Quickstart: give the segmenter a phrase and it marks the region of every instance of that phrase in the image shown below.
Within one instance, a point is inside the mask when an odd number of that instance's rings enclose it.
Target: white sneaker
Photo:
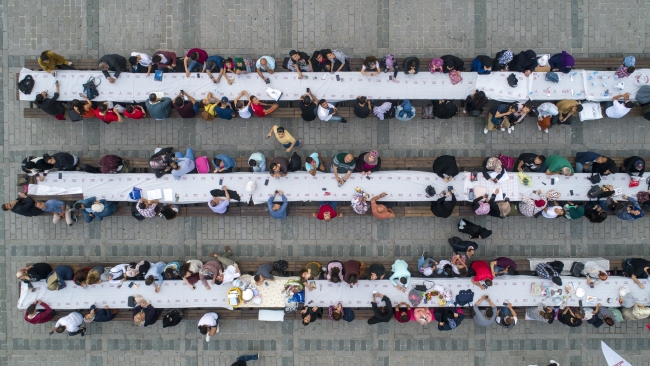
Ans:
[[[218,324],[217,323],[217,328],[216,333],[219,333],[220,329],[220,325]]]
[[[512,132],[512,128],[508,128],[507,132],[510,134]]]
[[[559,366],[561,365],[556,361],[552,360],[548,361],[552,364],[556,364],[554,365]]]
[[[543,131],[548,134],[549,132],[549,130],[547,129]]]
[[[514,130],[514,126],[511,126],[510,128],[513,132]]]
[[[500,128],[501,131],[505,131],[505,128]]]
[[[488,133],[488,129],[486,128],[484,128],[484,132],[483,130],[484,134],[486,134]]]
[[[538,125],[538,128],[541,132],[542,128],[541,130],[541,126]]]
[[[206,342],[209,342],[211,338],[209,334],[207,335],[206,336],[206,340],[205,338]]]

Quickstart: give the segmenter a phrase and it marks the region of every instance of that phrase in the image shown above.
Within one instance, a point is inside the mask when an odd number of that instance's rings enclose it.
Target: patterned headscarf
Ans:
[[[486,164],[486,169],[489,171],[493,171],[499,174],[502,172],[502,165],[501,161],[497,158],[496,157],[493,157],[489,158]]]
[[[498,63],[502,65],[505,65],[512,61],[513,57],[513,55],[511,51],[509,50],[505,50],[498,60]]]
[[[377,165],[379,154],[376,150],[371,150],[371,151],[365,154],[364,157],[364,162],[370,165]],[[374,161],[370,161],[370,158],[372,157]]]

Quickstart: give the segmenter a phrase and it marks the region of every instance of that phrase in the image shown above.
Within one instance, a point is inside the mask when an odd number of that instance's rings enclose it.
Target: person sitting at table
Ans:
[[[289,160],[287,158],[279,156],[272,159],[269,166],[270,169],[269,172],[272,177],[277,178],[283,177],[287,175],[288,171]]]
[[[393,310],[392,305],[390,300],[387,296],[378,292],[373,294],[372,295],[372,300],[371,305],[373,310],[374,316],[367,320],[368,325],[372,325],[383,322],[389,322],[393,315]],[[386,304],[380,308],[378,306],[378,298]]]
[[[313,176],[315,176],[317,170],[323,172],[325,171],[324,165],[322,163],[322,157],[321,159],[319,152],[315,152],[309,155],[305,160],[305,170],[306,170]]]
[[[618,67],[615,71],[615,79],[621,79],[629,77],[635,71],[635,67],[633,66],[628,66],[623,64]]]
[[[525,320],[538,321],[546,322],[551,325],[555,319],[556,315],[556,310],[551,306],[545,306],[541,303],[536,306],[526,307]]]
[[[164,269],[163,274],[164,278],[168,280],[176,279],[180,279],[180,265],[178,261],[171,261],[173,262],[168,262]]]
[[[454,179],[459,173],[459,169],[454,156],[448,155],[443,155],[437,157],[434,161],[432,169],[434,173],[444,180],[444,182],[448,182]]]
[[[88,267],[77,270],[74,274],[73,281],[77,286],[79,286],[85,288],[86,286],[86,282],[88,274],[92,268]],[[102,274],[103,272],[103,267],[102,269]]]
[[[574,121],[574,115],[579,113],[583,110],[583,106],[578,101],[566,99],[555,103],[559,113],[551,118],[551,124],[554,125],[558,124],[565,125],[571,125]]]
[[[100,280],[98,283],[106,282],[110,281],[110,284],[118,285],[126,281],[126,273],[128,264],[121,264],[114,266],[100,275]]]
[[[433,257],[429,257],[429,252],[425,250],[422,254],[418,261],[417,265],[418,271],[427,277],[431,276],[438,268],[438,261],[437,263]]]
[[[631,321],[645,319],[650,316],[650,309],[641,303],[635,302],[631,308],[622,308],[621,311],[624,319]]]
[[[448,244],[452,247],[453,253],[461,256],[463,260],[469,259],[474,256],[475,252],[478,248],[478,244],[474,242],[470,241],[464,241],[457,237],[453,237],[448,240]]]
[[[483,295],[473,306],[474,314],[473,319],[476,326],[482,327],[486,327],[492,324],[495,320],[497,315],[497,311],[496,306],[487,295]],[[486,299],[489,303],[490,307],[483,312],[480,310],[479,305]]]
[[[360,154],[356,160],[355,172],[360,172],[362,176],[370,176],[374,172],[379,171],[381,166],[381,158],[377,150],[372,150],[369,152],[365,152]]]
[[[521,172],[538,172],[543,163],[547,160],[545,156],[533,153],[521,153],[517,159],[514,165],[516,171]]]
[[[581,326],[582,322],[582,318],[577,315],[571,307],[567,306],[563,310],[557,311],[557,318],[559,322],[567,326],[572,327],[577,327]],[[550,319],[549,322],[550,324]]]
[[[397,322],[402,323],[406,323],[410,321],[412,311],[411,306],[411,305],[406,302],[400,302],[394,306],[394,315]]]
[[[573,56],[565,51],[560,52],[562,53],[557,53],[550,57],[548,61],[550,68],[552,72],[561,72],[567,74],[571,71],[574,66],[575,62]]]
[[[554,116],[558,115],[559,112],[557,108],[553,103],[549,102],[545,102],[537,107],[537,120],[538,120],[537,124],[539,130],[545,133],[549,133],[549,128],[551,125],[551,120]]]
[[[328,311],[328,315],[329,319],[335,321],[339,321],[343,318],[344,314],[344,310],[340,301],[337,305],[333,305],[329,306]]]
[[[152,58],[148,54],[139,52],[132,52],[128,60],[131,66],[132,72],[137,73],[146,73],[146,77],[150,76],[151,71],[157,71],[157,65],[152,62]]]
[[[474,285],[479,286],[482,290],[487,290],[488,287],[492,286],[492,281],[494,277],[487,262],[482,260],[472,262],[470,268],[469,275],[472,276],[473,274],[472,280],[471,280]],[[483,284],[479,281],[484,281],[484,284]]]
[[[371,114],[372,108],[371,102],[367,97],[363,96],[358,96],[354,105],[354,109],[353,111],[355,116],[359,118],[366,118]]]
[[[218,320],[218,314],[215,312],[208,312],[204,314],[198,322],[198,328],[201,335],[206,335],[206,342],[210,340],[212,336],[219,332],[220,328]]]
[[[532,50],[526,50],[528,51],[523,51],[513,57],[512,61],[510,62],[509,67],[510,71],[524,73],[527,78],[533,71],[534,71],[538,64],[537,61],[537,57],[536,53]]]
[[[592,223],[601,223],[607,219],[607,214],[599,204],[591,202],[588,202],[584,207],[584,216]]]
[[[430,323],[435,319],[434,314],[434,308],[417,307],[412,309],[410,313],[410,321],[416,322],[422,325],[426,325]]]
[[[77,99],[72,100],[72,105],[75,112],[76,112],[85,119],[91,119],[95,117],[95,110],[92,103],[86,96],[81,94],[85,101],[81,101]]]
[[[482,174],[485,180],[489,180],[496,183],[502,178],[505,173],[505,169],[503,167],[502,163],[498,157],[489,157],[484,160],[482,167]],[[491,177],[491,173],[496,174],[494,178]]]
[[[127,280],[144,280],[147,273],[151,267],[151,263],[146,260],[142,260],[139,262],[132,262],[127,265],[126,269],[125,276]]]
[[[223,273],[223,269],[222,264],[218,261],[206,261],[201,267],[198,273],[199,279],[203,284],[206,290],[211,290],[210,284],[214,285],[217,281],[217,278],[219,274]],[[208,280],[211,280],[209,284]]]
[[[628,258],[623,261],[622,266],[626,276],[631,278],[641,289],[644,289],[644,285],[638,279],[648,279],[650,272],[650,261],[640,258]]]
[[[454,254],[452,258],[454,262],[444,259],[439,261],[437,266],[438,268],[437,274],[441,276],[450,278],[455,277],[464,277],[467,273],[467,267],[464,262],[460,261],[458,255]]]
[[[496,196],[499,192],[498,187],[488,200],[487,193],[483,196],[476,197],[472,203],[472,208],[477,215],[488,215],[499,218],[503,218],[506,216],[502,214],[499,205],[495,202]]]
[[[149,269],[144,276],[145,278],[145,285],[148,286],[154,284],[155,293],[159,293],[164,279],[163,273],[166,266],[166,262],[158,262],[151,265]]]
[[[279,141],[286,150],[286,152],[291,152],[292,148],[299,147],[302,145],[302,140],[297,140],[287,131],[282,127],[275,125],[271,129],[269,133],[267,134],[267,138],[270,138],[272,134],[275,134],[276,139]]]
[[[138,104],[128,104],[125,108],[123,112],[125,117],[138,120],[144,118],[146,115],[146,113],[143,106]]]
[[[538,276],[543,278],[547,280],[551,280],[555,285],[562,286],[562,280],[560,276],[556,270],[548,263],[539,263],[535,268],[535,272]]]
[[[371,264],[368,268],[367,275],[368,276],[366,276],[368,280],[383,280],[383,279],[385,275],[385,267],[381,264]]]
[[[516,313],[512,307],[511,302],[506,302],[507,306],[501,306],[497,311],[497,316],[495,322],[505,328],[510,328],[514,327],[517,323],[518,318]]]
[[[274,275],[272,273],[273,269],[272,265],[268,263],[264,263],[259,266],[257,271],[253,278],[257,286],[258,285],[262,285],[266,280],[270,281],[274,281],[275,279]]]
[[[601,281],[604,281],[608,279],[608,274],[607,276],[606,270],[593,261],[588,261],[584,263],[584,267],[581,273],[582,275],[586,276],[587,280],[587,284],[592,288],[599,283],[595,280],[598,279]]]
[[[208,55],[206,51],[200,48],[193,48],[189,49],[186,55],[183,60],[185,69],[186,77],[190,77],[191,72],[198,71],[202,70],[205,63],[208,57]]]
[[[499,257],[490,262],[490,269],[493,277],[504,275],[514,275],[517,269],[517,265],[513,260],[507,257]]]
[[[628,91],[626,93],[613,96],[612,98],[612,102],[606,102],[603,107],[605,110],[605,115],[610,118],[614,119],[623,117],[629,113],[629,111],[637,105],[635,102],[629,100],[630,95]],[[623,101],[619,100],[623,97]]]
[[[319,207],[319,211],[316,213],[312,213],[312,217],[314,217],[319,220],[323,220],[327,222],[335,218],[339,217],[340,219],[344,215],[336,212],[337,202],[335,201],[321,201]]]
[[[214,169],[213,173],[231,173],[236,166],[236,162],[234,158],[228,155],[224,154],[216,155],[212,162]]]
[[[272,113],[279,108],[279,103],[265,103],[261,102],[257,96],[250,96],[250,108],[252,109],[253,113],[260,117],[265,117]],[[220,117],[221,119],[221,114]]]
[[[84,215],[85,223],[90,223],[96,218],[100,223],[103,219],[112,215],[116,212],[117,208],[116,204],[113,202],[109,202],[104,199],[97,200],[95,196],[92,196],[85,199],[77,201],[73,206],[73,209],[80,211]]]
[[[260,172],[265,172],[266,170],[266,159],[265,157],[262,153],[258,152],[254,152],[248,159],[248,163],[249,167],[251,167],[255,173]]]
[[[436,311],[434,313],[435,318],[438,323],[438,331],[444,331],[453,330],[457,328],[461,323],[464,318],[464,314],[459,314],[456,307],[450,308],[436,308]]]
[[[214,55],[207,57],[206,61],[204,64],[202,72],[206,72],[213,83],[219,83],[221,79],[226,73],[225,63],[225,59],[221,56],[217,55]],[[226,80],[229,85],[233,85],[229,78],[226,77]],[[215,80],[213,73],[219,74]]]
[[[489,56],[485,55],[479,55],[473,60],[470,71],[472,72],[476,72],[480,75],[487,75],[491,74],[493,64],[493,60]]]
[[[319,99],[310,91],[312,90],[308,89],[307,93],[302,95],[300,98],[301,103],[299,105],[301,112],[301,118],[305,121],[309,122],[315,120],[317,116],[318,106],[315,102]]]
[[[564,216],[565,213],[563,207],[557,203],[558,202],[553,199],[551,199],[547,197],[548,201],[548,202],[547,206],[543,209],[541,213],[543,217],[551,219],[559,217]]]
[[[323,309],[316,306],[312,307],[311,307],[306,306],[302,311],[301,309],[302,324],[306,326],[313,322],[317,319],[322,318]]]
[[[544,163],[540,169],[540,171],[545,171],[546,175],[554,175],[559,174],[567,176],[570,176],[574,174],[574,170],[571,166],[570,162],[565,158],[561,156],[557,155],[549,155]]]
[[[332,50],[330,49],[323,49],[319,52],[327,59],[331,66],[329,71],[332,72],[351,71],[349,63],[348,56],[344,54],[341,50],[337,49]]]
[[[109,305],[105,305],[102,309],[98,309],[93,303],[90,308],[88,314],[84,316],[84,323],[99,322],[107,322],[113,320],[118,313],[118,309],[110,309]]]
[[[111,124],[109,123],[116,122],[120,123],[124,121],[123,120],[120,110],[121,105],[116,105],[109,109],[109,102],[105,102],[100,104],[99,104],[98,108],[94,110],[95,116],[100,120],[106,124]]]
[[[230,200],[230,194],[226,186],[224,185],[220,188],[223,192],[224,196],[214,196],[208,203],[208,205],[213,212],[217,214],[225,214],[229,208]],[[214,193],[217,194],[219,193]]]
[[[57,100],[60,96],[59,91],[59,84],[57,79],[55,86],[56,88],[53,97],[49,98],[47,96],[47,91],[43,91],[36,95],[35,100],[35,104],[43,111],[47,114],[53,116],[58,120],[65,120],[65,116],[64,114],[66,110],[65,106],[61,102]]]
[[[332,66],[328,59],[322,54],[322,50],[317,50],[312,53],[310,60],[309,58],[310,68],[309,72],[330,72]]]
[[[144,198],[140,198],[140,199],[136,205],[136,209],[143,217],[148,218],[152,218],[158,215],[161,209],[158,205],[158,200],[148,200]]]
[[[291,50],[289,53],[289,59],[287,63],[287,70],[299,73],[298,74],[298,78],[301,79],[303,78],[302,71],[309,72],[313,72],[312,63],[313,62],[310,58],[306,53],[301,51]]]
[[[420,64],[420,60],[416,57],[412,56],[406,58],[403,63],[403,67],[405,75],[406,74],[416,74],[419,72]]]
[[[153,53],[152,58],[152,62],[157,65],[157,69],[163,72],[174,72],[175,70],[177,59],[176,53],[172,51],[159,50]]]
[[[383,204],[378,204],[376,201],[387,196],[386,192],[382,192],[380,195],[376,196],[371,199],[371,207],[372,213],[374,217],[380,220],[384,220],[390,218],[394,218],[395,214],[392,209]]]
[[[322,272],[322,267],[320,263],[316,262],[308,262],[305,266],[299,273],[300,281],[302,285],[310,291],[316,289],[315,283],[313,286],[308,282],[311,280],[319,280]]]
[[[622,198],[628,202],[620,202],[610,197],[606,201],[601,201],[601,205],[605,202],[607,209],[614,212],[619,219],[627,221],[633,221],[637,219],[645,216],[644,212],[639,205],[637,199],[623,194]]]
[[[609,158],[595,152],[589,151],[587,152],[578,152],[576,155],[575,162],[576,166],[575,171],[577,173],[584,173],[582,172],[606,175],[618,172],[618,169],[615,162]]]
[[[48,275],[52,272],[52,268],[49,264],[40,262],[42,263],[35,263],[31,266],[21,269],[16,272],[16,277],[24,283],[26,283],[31,293],[35,291],[31,282],[37,282],[46,279]]]
[[[451,191],[447,191],[441,192],[440,197],[436,200],[431,202],[430,210],[436,217],[447,218],[452,215],[457,203],[457,201],[453,188]],[[451,196],[451,201],[446,201],[446,198]]]
[[[262,79],[266,79],[262,73],[262,72],[266,72],[272,75],[275,71],[275,60],[273,57],[269,56],[261,56],[256,62],[256,69],[257,73]]]
[[[465,107],[463,112],[473,117],[479,117],[483,112],[483,108],[486,104],[488,100],[487,97],[483,91],[475,90],[474,92],[466,97],[465,103]]]
[[[598,328],[604,324],[606,324],[611,327],[615,325],[614,314],[610,309],[602,306],[601,303],[598,303],[595,309],[592,313],[592,317],[587,322],[597,328]]]
[[[327,270],[326,278],[328,282],[337,283],[344,282],[343,271],[343,264],[339,261],[332,261],[328,263]]]
[[[395,286],[399,291],[406,292],[411,279],[411,275],[408,269],[408,265],[406,261],[400,259],[396,259],[392,266],[392,273],[393,273],[389,279],[393,286]],[[399,280],[399,285],[398,283],[396,280]]]
[[[178,95],[174,99],[173,107],[182,118],[194,118],[198,114],[199,110],[199,103],[190,95],[183,91],[180,91]]]
[[[475,224],[467,220],[461,219],[458,225],[458,231],[466,234],[470,235],[470,239],[485,239],[491,236],[492,231]]]
[[[200,270],[203,266],[203,262],[196,259],[191,259],[193,260],[188,260],[180,266],[179,274],[184,283],[189,286],[193,289],[195,289],[195,284],[199,279],[199,274],[198,274]]]
[[[347,120],[338,115],[338,110],[334,102],[328,102],[324,99],[320,99],[318,102],[317,114],[320,120],[328,122],[334,122],[347,123]]]
[[[521,201],[519,202],[518,207],[519,212],[524,216],[529,217],[537,217],[546,206],[547,202],[546,198],[542,196],[542,190],[532,191],[539,196],[537,199],[528,197],[523,197]]]
[[[150,116],[159,121],[167,119],[170,113],[172,106],[172,100],[168,97],[164,97],[162,92],[157,92],[155,93],[151,93],[146,103],[146,106]]]
[[[233,103],[238,114],[240,118],[246,119],[251,118],[254,111],[251,104],[251,97],[247,91],[243,90],[234,98]],[[239,100],[244,96],[245,96],[245,100]]]
[[[45,303],[40,300],[36,300],[31,304],[29,305],[24,314],[24,320],[31,324],[42,324],[51,321],[56,313],[49,305]],[[38,304],[44,308],[42,309],[37,309]]]
[[[182,176],[191,172],[196,168],[195,164],[194,151],[193,149],[188,147],[185,154],[179,151],[175,153],[175,159],[170,162],[171,172],[175,180],[179,180]]]
[[[86,331],[86,327],[81,327],[84,323],[83,319],[84,319],[83,315],[77,311],[73,311],[68,315],[59,319],[54,326],[50,332],[51,335],[55,331],[58,333],[62,333],[67,330],[69,336],[73,336],[79,334],[84,338]]]
[[[219,285],[231,283],[242,275],[238,265],[234,260],[230,259],[233,253],[230,247],[226,245],[224,254],[211,253],[210,256],[215,257],[221,264],[224,270],[218,274],[215,283]]]
[[[628,173],[632,178],[634,175],[634,173],[639,173],[638,176],[639,178],[643,177],[645,166],[645,162],[643,158],[636,156],[632,156],[624,159],[623,165],[622,172]]]
[[[18,215],[29,217],[39,216],[45,212],[36,206],[38,202],[34,201],[31,197],[25,195],[24,193],[20,192],[18,198],[2,205],[3,211],[10,211]]]
[[[271,217],[281,220],[287,218],[287,212],[288,204],[287,199],[282,190],[278,190],[272,195],[268,198],[267,204]],[[278,195],[282,198],[282,204],[273,202]]]
[[[67,287],[65,281],[69,281],[73,280],[73,271],[71,267],[66,265],[59,265],[50,273],[46,279],[47,286],[48,290],[54,291],[58,291]]]
[[[513,53],[509,50],[503,50],[496,53],[495,58],[493,61],[493,71],[509,71],[510,64],[513,58]]]
[[[459,72],[464,70],[464,63],[461,59],[456,56],[452,55],[444,55],[440,57],[443,61],[443,73],[448,73],[451,71],[459,71]]]
[[[348,284],[352,285],[357,284],[359,279],[365,275],[366,268],[364,264],[356,260],[347,260],[343,265],[343,281]]]
[[[72,67],[73,63],[69,61],[63,56],[57,54],[49,50],[47,50],[42,52],[37,61],[39,65],[44,71],[54,75],[54,71],[58,69],[63,70],[76,70],[76,68]]]
[[[365,76],[374,76],[379,75],[381,71],[379,62],[375,56],[366,56],[363,61],[362,64],[361,73]]]
[[[50,170],[55,167],[44,160],[42,156],[40,157],[29,156],[21,162],[21,168],[23,172],[27,173],[30,177],[34,176],[38,176],[39,181],[44,181],[45,178]]]
[[[114,54],[108,54],[101,57],[98,61],[98,67],[101,71],[104,76],[108,79],[109,83],[114,83],[119,76],[121,72],[127,70],[126,62],[126,58],[120,55]],[[108,71],[114,71],[114,75],[115,76],[111,77]]]
[[[483,131],[485,135],[486,134],[491,131],[499,130],[504,131],[508,130],[508,134],[512,132],[510,123],[509,116],[513,115],[517,110],[512,104],[502,103],[492,107],[489,111],[487,118],[486,125]]]
[[[136,296],[136,301],[137,305],[132,309],[132,314],[135,325],[140,326],[146,327],[155,324],[162,313],[164,309],[157,309],[155,308],[140,296]],[[140,301],[137,299],[140,298]]]
[[[332,160],[332,163],[330,171],[334,174],[335,178],[340,185],[344,185],[347,180],[355,169],[356,165],[354,155],[350,153],[345,153],[341,152],[341,153],[336,154]],[[346,174],[342,178],[339,174]]]

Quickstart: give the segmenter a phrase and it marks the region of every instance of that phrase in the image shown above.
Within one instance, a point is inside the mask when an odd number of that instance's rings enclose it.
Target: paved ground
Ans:
[[[450,53],[466,57],[510,48],[514,51],[531,48],[541,52],[569,51],[576,56],[617,57],[627,53],[650,58],[646,38],[650,24],[645,15],[650,9],[648,1],[527,0],[417,1],[360,0],[353,3],[337,0],[214,1],[34,0],[20,2],[3,0],[1,5],[0,110],[1,175],[5,199],[12,199],[18,162],[30,152],[65,150],[84,156],[99,156],[108,152],[145,157],[157,146],[192,147],[205,154],[228,152],[242,157],[259,150],[270,156],[283,153],[273,141],[262,138],[276,122],[307,142],[303,154],[314,150],[329,156],[339,151],[378,148],[384,156],[431,156],[442,152],[465,156],[532,151],[569,155],[590,148],[616,157],[636,153],[650,157],[650,138],[640,117],[554,128],[549,135],[539,133],[532,120],[508,134],[483,135],[483,121],[463,117],[444,122],[415,120],[407,123],[352,120],[346,126],[294,120],[239,120],[228,123],[174,120],[106,126],[95,121],[76,123],[22,118],[20,111],[27,104],[15,102],[15,75],[24,61],[49,48],[72,59],[97,57],[105,53],[170,49],[180,53],[194,45],[229,56],[267,54],[280,57],[292,49],[340,48],[353,57],[389,53],[428,56]],[[0,365],[114,365],[120,363],[159,365],[229,365],[237,354],[261,352],[260,365],[451,365],[544,365],[552,357],[564,365],[603,365],[599,341],[604,339],[634,365],[650,365],[649,337],[644,322],[624,323],[609,329],[577,328],[523,322],[513,329],[478,329],[469,321],[453,332],[441,333],[434,329],[394,323],[371,327],[359,321],[345,325],[322,320],[306,328],[294,320],[277,325],[253,321],[223,322],[220,335],[209,345],[198,336],[195,322],[188,321],[172,329],[142,329],[120,322],[92,326],[86,339],[47,335],[47,326],[27,326],[16,309],[17,287],[12,274],[25,263],[38,260],[79,262],[110,261],[144,257],[154,261],[203,257],[212,249],[231,245],[240,260],[259,258],[402,258],[414,261],[424,248],[439,258],[450,255],[445,239],[454,233],[455,220],[406,218],[379,223],[369,218],[352,217],[325,225],[302,217],[273,222],[270,218],[185,218],[166,223],[113,217],[92,225],[55,226],[45,218],[30,219],[0,214],[0,346]],[[519,258],[534,256],[648,256],[649,219],[626,224],[613,218],[598,226],[581,221],[482,218],[475,221],[494,230],[493,237],[481,243],[480,257],[507,255]]]

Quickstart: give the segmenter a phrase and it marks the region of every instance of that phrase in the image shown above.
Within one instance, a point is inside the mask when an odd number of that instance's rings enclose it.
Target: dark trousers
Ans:
[[[574,121],[574,116],[571,116],[567,118],[565,122],[560,122],[560,120],[559,113],[556,115],[551,117],[551,125],[571,125]]]
[[[68,332],[69,337],[70,336],[74,336],[78,334],[80,334],[86,329],[84,328],[79,328],[79,330],[75,332]]]
[[[601,327],[604,323],[604,321],[598,317],[594,315],[592,318],[587,321],[590,324],[597,328]]]
[[[78,70],[75,67],[64,64],[60,65],[57,65],[57,69],[62,70]]]
[[[377,324],[383,322],[387,322],[384,320],[382,320],[378,318],[375,316],[371,317],[373,318],[368,319],[367,323],[370,325],[372,325]]]

